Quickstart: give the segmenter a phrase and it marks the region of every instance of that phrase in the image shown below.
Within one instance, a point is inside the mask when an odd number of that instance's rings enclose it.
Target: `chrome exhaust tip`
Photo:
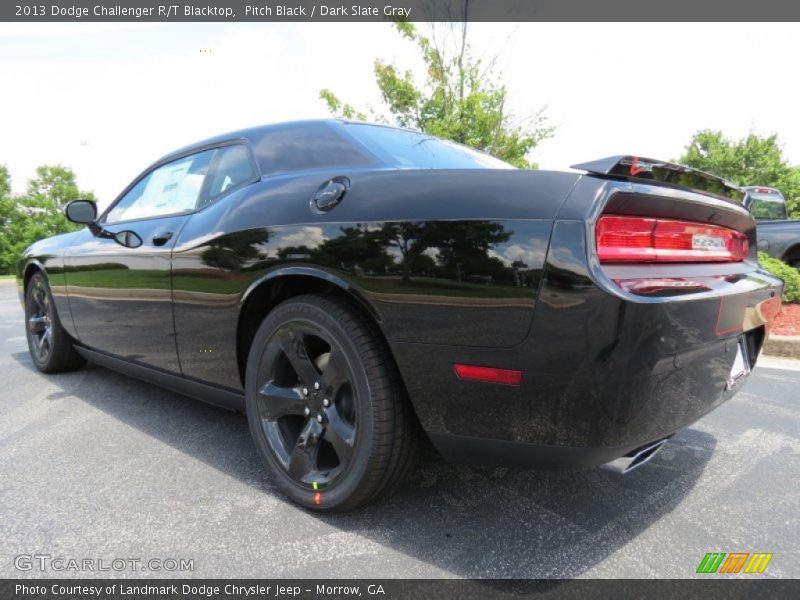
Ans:
[[[621,474],[626,474],[641,466],[653,458],[656,454],[666,443],[669,438],[664,438],[655,442],[647,444],[636,449],[621,457],[602,465],[601,468]]]

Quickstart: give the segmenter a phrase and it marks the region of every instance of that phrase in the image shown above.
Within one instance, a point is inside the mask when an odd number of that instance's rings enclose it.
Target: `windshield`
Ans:
[[[511,165],[482,152],[477,151],[462,145],[421,133],[381,126],[353,123],[348,123],[345,129],[370,151],[389,165],[405,168],[433,168],[456,169],[485,168],[494,169],[511,169],[516,168]]]
[[[784,201],[779,196],[772,194],[750,193],[750,199],[749,210],[755,219],[760,220],[782,220],[787,219],[786,207]]]

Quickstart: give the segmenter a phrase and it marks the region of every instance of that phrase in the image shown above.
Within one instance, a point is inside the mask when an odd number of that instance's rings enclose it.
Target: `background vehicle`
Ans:
[[[450,459],[487,463],[581,467],[621,460],[623,471],[648,460],[669,437],[730,397],[749,373],[760,351],[767,323],[780,298],[781,282],[760,269],[755,256],[755,226],[738,190],[709,175],[683,167],[632,157],[615,157],[578,166],[587,174],[516,170],[488,156],[414,131],[333,120],[281,124],[228,134],[172,153],[145,170],[99,218],[93,203],[77,201],[66,207],[69,219],[89,225],[85,230],[40,241],[26,251],[17,266],[31,353],[38,368],[46,372],[77,368],[85,358],[201,399],[246,412],[259,456],[285,493],[304,506],[324,510],[352,508],[384,494],[411,469],[420,424],[438,450]]]
[[[745,193],[744,204],[757,221],[757,227],[758,249],[797,268],[800,268],[800,220],[789,220],[784,196],[779,190],[761,186],[751,186],[742,188]]]

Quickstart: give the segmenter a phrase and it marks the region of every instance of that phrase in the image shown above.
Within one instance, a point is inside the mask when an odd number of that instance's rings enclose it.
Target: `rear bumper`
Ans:
[[[573,362],[574,376],[537,370],[527,370],[519,387],[460,381],[453,375],[452,362],[486,362],[488,357],[440,348],[422,355],[419,348],[406,348],[403,354],[407,360],[418,361],[413,370],[425,373],[410,390],[418,415],[437,450],[449,461],[474,464],[554,469],[589,468],[613,461],[645,445],[671,436],[690,425],[734,396],[747,381],[730,390],[726,389],[737,346],[738,336],[692,350],[665,356],[649,370],[641,361],[624,368],[614,367],[605,372],[602,364],[580,358]],[[746,334],[752,346],[750,360],[754,363],[759,352],[763,328],[757,328]],[[498,357],[493,364],[508,366],[510,356]],[[405,351],[417,356],[410,359]]]
[[[768,321],[780,301],[782,282],[749,263],[740,263],[711,291],[678,297],[641,298],[612,290],[583,264],[569,256],[586,256],[582,222],[555,225],[549,262],[537,303],[533,323],[525,342],[512,348],[487,349],[402,343],[392,345],[417,413],[436,448],[449,460],[475,463],[556,468],[589,467],[606,463],[688,426],[733,396],[742,387],[726,388],[741,338],[746,340],[750,364],[754,365],[764,341]],[[483,365],[524,371],[520,386],[509,386],[461,381],[454,374],[453,363]]]
[[[436,433],[430,435],[431,441],[443,457],[450,462],[489,466],[549,469],[553,470],[590,468],[610,463],[634,451],[638,446],[591,448],[585,447],[548,446],[519,442]]]

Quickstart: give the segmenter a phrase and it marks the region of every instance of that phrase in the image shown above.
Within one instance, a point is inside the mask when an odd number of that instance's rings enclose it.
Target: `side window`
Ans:
[[[208,169],[215,151],[212,149],[173,161],[155,169],[140,180],[111,210],[106,216],[105,223],[109,224],[129,220],[162,216],[194,210],[197,206]]]
[[[252,180],[256,174],[251,161],[249,150],[241,144],[226,146],[219,149],[214,168],[212,172],[204,196],[198,204],[198,208],[209,203],[222,194],[242,184]]]

